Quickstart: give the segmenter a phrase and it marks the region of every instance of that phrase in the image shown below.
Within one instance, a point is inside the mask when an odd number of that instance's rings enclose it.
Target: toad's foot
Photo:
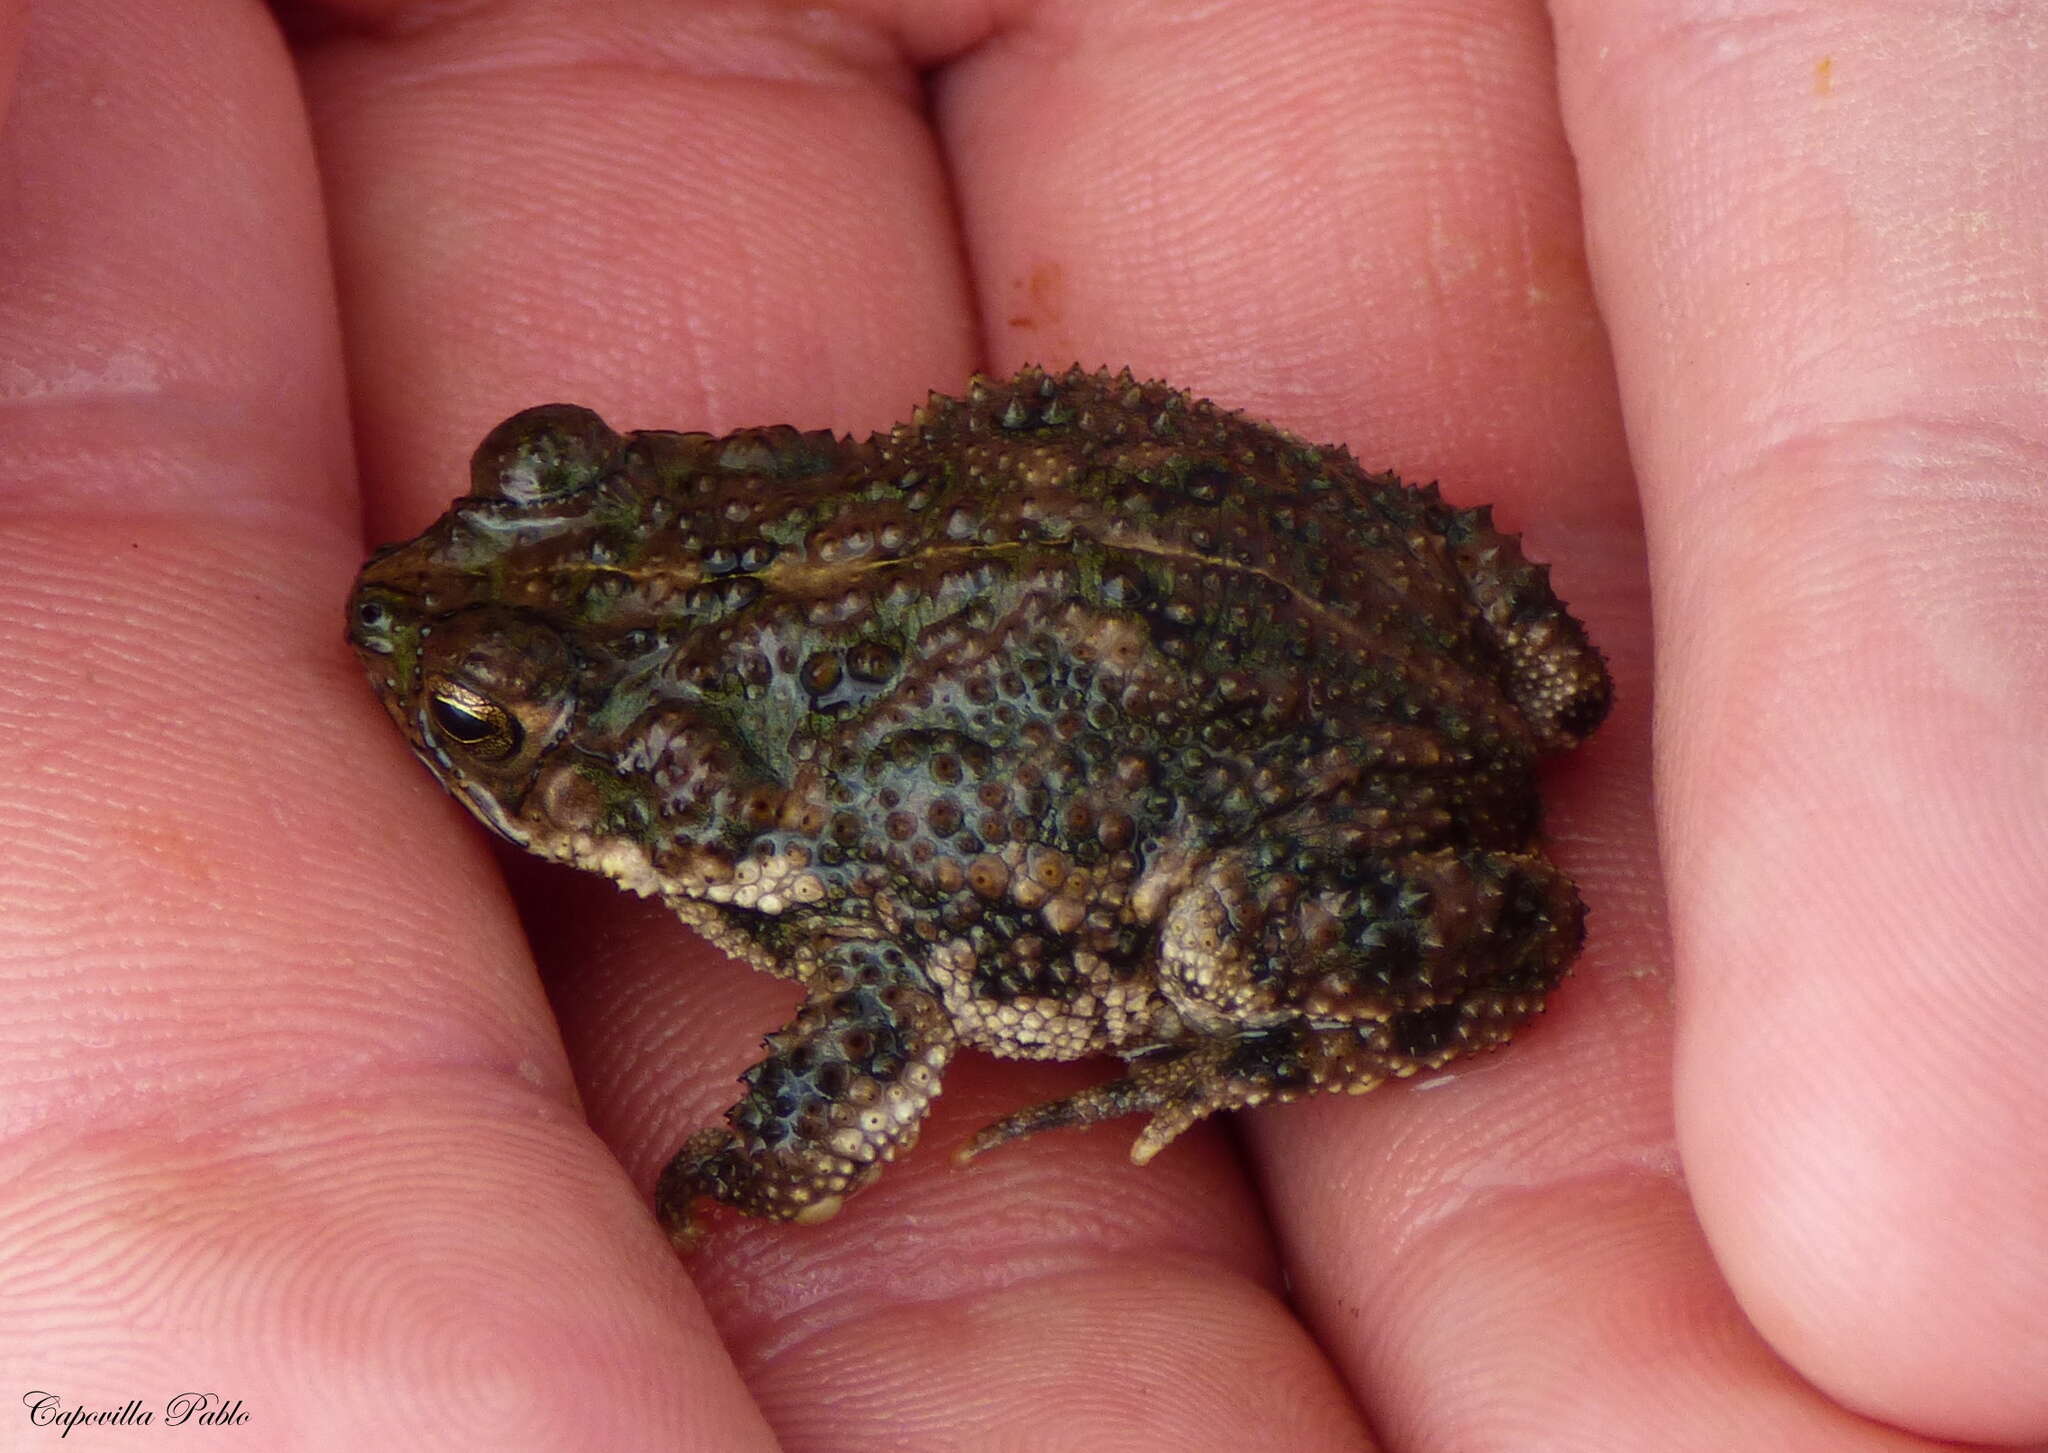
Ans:
[[[693,1135],[662,1173],[656,1192],[656,1210],[677,1247],[692,1250],[705,1232],[695,1204],[705,1197],[757,1217],[811,1224],[831,1218],[848,1196],[874,1180],[883,1165],[915,1144],[922,1118],[940,1091],[940,1075],[955,1046],[943,1009],[892,947],[863,943],[836,946],[841,971],[822,976],[792,1022],[766,1040],[771,1054],[741,1076],[748,1092],[727,1114],[728,1125]]]
[[[1134,1059],[1124,1077],[1009,1116],[983,1129],[955,1154],[961,1164],[1000,1144],[1047,1130],[1081,1127],[1130,1114],[1151,1113],[1152,1119],[1131,1147],[1131,1161],[1143,1165],[1195,1122],[1217,1111],[1250,1107],[1267,1101],[1292,1099],[1324,1086],[1307,1064],[1311,1058],[1331,1063],[1339,1052],[1356,1045],[1357,1036],[1349,1030],[1325,1032],[1292,1026],[1207,1042]],[[1378,1078],[1356,1084],[1361,1091],[1378,1082]]]

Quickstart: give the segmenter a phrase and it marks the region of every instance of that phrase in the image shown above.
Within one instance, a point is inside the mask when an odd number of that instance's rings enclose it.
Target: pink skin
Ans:
[[[1414,1448],[1855,1449],[2048,1442],[2048,979],[2048,599],[2041,396],[2048,369],[2048,13],[2035,6],[1528,0],[753,4],[296,2],[289,49],[262,6],[218,0],[0,0],[0,360],[6,868],[0,871],[0,1386],[100,1408],[197,1387],[242,1399],[266,1448],[1360,1447]],[[1440,1081],[1206,1126],[1136,1172],[1123,1125],[1026,1142],[957,1172],[945,1152],[1001,1111],[1101,1076],[1101,1066],[959,1065],[919,1155],[816,1230],[726,1224],[685,1268],[644,1204],[664,1156],[733,1097],[732,1078],[790,999],[599,884],[518,866],[508,894],[484,840],[406,754],[340,644],[340,603],[365,542],[416,531],[460,488],[469,445],[514,407],[568,397],[629,426],[882,425],[979,364],[1130,364],[1501,508],[1614,659],[1620,706],[1591,747],[1550,774],[1554,841],[1593,907],[1589,953],[1525,1042]]]

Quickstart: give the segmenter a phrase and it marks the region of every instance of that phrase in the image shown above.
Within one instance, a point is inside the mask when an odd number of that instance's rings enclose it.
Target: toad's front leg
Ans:
[[[847,1196],[871,1183],[884,1164],[915,1144],[923,1115],[940,1091],[940,1076],[955,1047],[954,1034],[939,1001],[894,944],[855,940],[830,947],[823,971],[810,977],[811,992],[791,1023],[766,1039],[770,1054],[741,1077],[748,1092],[727,1114],[727,1126],[694,1134],[664,1170],[656,1191],[656,1210],[676,1245],[688,1250],[701,1239],[704,1227],[692,1207],[705,1197],[758,1217],[812,1223],[834,1216]]]

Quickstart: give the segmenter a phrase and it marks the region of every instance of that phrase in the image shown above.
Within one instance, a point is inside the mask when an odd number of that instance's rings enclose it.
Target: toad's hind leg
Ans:
[[[1384,1081],[1439,1068],[1460,1055],[1502,1043],[1534,1013],[1581,945],[1584,914],[1571,881],[1537,852],[1444,849],[1367,862],[1299,841],[1282,854],[1257,847],[1211,857],[1174,898],[1162,924],[1158,965],[1160,989],[1187,1026],[1186,1038],[1132,1058],[1122,1079],[1006,1118],[980,1133],[962,1152],[963,1159],[1019,1136],[1136,1113],[1153,1116],[1131,1150],[1141,1164],[1207,1114],[1327,1091],[1365,1092]]]
[[[826,970],[810,977],[812,991],[788,1026],[768,1037],[769,1055],[742,1075],[747,1093],[727,1114],[727,1125],[692,1135],[663,1172],[655,1196],[657,1213],[676,1244],[688,1250],[702,1238],[703,1226],[692,1208],[705,1197],[756,1217],[813,1223],[833,1216],[847,1197],[876,1179],[882,1166],[915,1144],[923,1116],[940,1091],[940,1074],[954,1050],[954,1034],[938,1000],[893,946],[858,942],[836,945]]]

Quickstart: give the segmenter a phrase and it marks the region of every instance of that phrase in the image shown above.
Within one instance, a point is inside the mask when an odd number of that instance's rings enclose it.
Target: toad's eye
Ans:
[[[523,735],[520,725],[507,711],[473,690],[452,684],[442,684],[433,691],[428,710],[437,734],[448,742],[461,746],[472,757],[489,762],[504,760],[518,751]]]

